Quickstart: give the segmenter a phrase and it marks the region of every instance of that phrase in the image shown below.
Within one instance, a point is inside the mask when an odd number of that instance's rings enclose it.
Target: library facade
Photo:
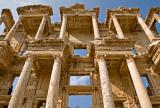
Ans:
[[[0,36],[0,108],[72,108],[68,103],[72,103],[69,97],[74,96],[91,96],[91,104],[89,108],[160,108],[160,35],[158,32],[157,24],[160,24],[160,7],[152,8],[149,10],[148,14],[144,20],[141,16],[139,8],[135,8],[119,7],[115,9],[108,9],[105,15],[107,19],[103,22],[99,22],[98,19],[100,9],[97,7],[89,10],[85,8],[84,4],[78,4],[78,3],[69,7],[60,7],[60,13],[61,21],[53,23],[51,21],[51,17],[53,14],[52,6],[40,5],[30,5],[17,8],[18,17],[14,20],[10,9],[2,9],[0,17],[0,24],[4,25],[4,29]],[[78,106],[73,108],[79,108]]]

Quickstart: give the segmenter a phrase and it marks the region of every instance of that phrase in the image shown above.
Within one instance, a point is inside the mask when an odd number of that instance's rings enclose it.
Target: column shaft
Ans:
[[[29,78],[31,70],[33,63],[33,58],[29,57],[26,61],[24,65],[18,81],[17,84],[17,85],[13,94],[9,103],[9,104],[8,108],[22,108],[20,107],[19,107],[21,103],[20,100],[21,102],[20,98],[25,95],[23,94],[27,85],[27,82]]]
[[[159,24],[160,24],[160,16],[156,14],[154,14],[154,18],[156,19]]]
[[[67,23],[67,15],[63,15],[62,23],[61,28],[60,34],[59,38],[63,39],[65,35]]]
[[[9,31],[6,37],[5,38],[6,41],[10,42],[12,37],[14,36],[17,30],[17,29],[19,26],[21,22],[22,18],[20,15],[18,19]]]
[[[99,59],[98,60],[99,72],[100,76],[101,86],[102,92],[103,102],[104,108],[115,108],[114,101],[112,95],[111,84],[110,83],[109,76],[107,68],[105,59],[103,57]]]
[[[94,37],[95,39],[99,39],[100,37],[99,28],[98,27],[97,16],[96,15],[92,15],[92,20],[94,33]]]
[[[112,16],[112,17],[115,28],[118,35],[118,38],[121,39],[125,38],[125,37],[119,23],[115,15]]]
[[[141,107],[142,108],[152,108],[152,105],[146,90],[144,86],[139,73],[133,58],[130,56],[128,56],[127,59],[126,59],[129,70],[133,83],[138,97]]]
[[[43,34],[44,30],[47,20],[45,16],[43,16],[41,23],[36,34],[35,39],[37,40],[41,38]]]
[[[59,82],[60,78],[61,64],[61,58],[60,57],[56,57],[54,61],[53,67],[51,75],[50,82],[49,86],[48,93],[46,101],[46,107],[44,108],[56,108],[57,103],[57,99],[59,90]]]
[[[142,28],[148,37],[151,43],[154,38],[155,40],[155,37],[147,25],[144,21],[140,16],[141,15],[137,15],[137,19]]]

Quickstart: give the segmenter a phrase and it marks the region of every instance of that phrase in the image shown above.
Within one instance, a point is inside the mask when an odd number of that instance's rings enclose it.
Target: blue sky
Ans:
[[[0,0],[0,11],[3,8],[10,8],[14,14],[14,18],[15,17],[17,16],[16,9],[19,6],[31,4],[42,4],[49,5],[53,7],[54,14],[52,18],[53,23],[54,22],[58,22],[60,17],[59,14],[59,7],[63,5],[65,6],[69,6],[74,4],[75,3],[84,3],[86,7],[86,8],[90,9],[96,6],[100,7],[100,12],[99,21],[104,21],[105,19],[105,15],[107,7],[108,8],[115,8],[119,6],[136,7],[142,8],[141,9],[141,13],[143,16],[146,15],[146,14],[150,8],[154,6],[155,7],[160,6],[160,0]]]
[[[131,7],[137,7],[141,9],[141,13],[144,19],[147,14],[147,13],[151,7],[156,7],[160,6],[160,0],[0,0],[0,11],[4,8],[10,8],[12,12],[15,19],[17,18],[17,14],[16,9],[19,5],[20,6],[31,4],[43,4],[52,6],[54,15],[51,18],[53,23],[54,22],[60,22],[59,9],[60,6],[67,6],[67,7],[76,3],[84,3],[87,9],[91,9],[97,6],[100,7],[99,21],[102,22],[106,21],[105,20],[106,14],[105,16],[106,10],[106,9],[111,8],[115,8],[120,6]],[[91,97],[92,96],[87,97],[83,96],[78,98],[73,96],[72,95],[69,99],[69,105],[72,104],[78,105],[77,101],[78,103],[83,105],[81,105],[81,108],[89,108],[86,106],[90,106],[91,102],[90,103]],[[2,27],[2,25],[0,28],[0,32]],[[70,107],[73,108],[75,107]]]

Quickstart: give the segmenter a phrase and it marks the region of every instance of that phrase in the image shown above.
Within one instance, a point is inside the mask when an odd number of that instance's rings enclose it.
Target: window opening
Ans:
[[[153,95],[151,85],[148,79],[148,76],[146,75],[141,75],[141,78],[144,86],[147,90],[148,95],[151,96]]]
[[[2,34],[4,32],[5,26],[3,22],[0,26],[0,34]]]
[[[160,37],[160,23],[156,22],[155,24],[157,31],[157,33]]]
[[[89,75],[85,75],[83,76],[70,76],[70,80],[69,85],[91,85],[91,77]]]
[[[83,57],[87,56],[87,50],[85,49],[76,49],[78,48],[74,49],[74,55],[82,56]]]
[[[92,95],[69,95],[69,97],[68,101],[69,99],[68,104],[68,108],[92,108]]]
[[[19,79],[19,76],[16,76],[14,79],[12,84],[8,91],[8,95],[12,95],[15,89]]]

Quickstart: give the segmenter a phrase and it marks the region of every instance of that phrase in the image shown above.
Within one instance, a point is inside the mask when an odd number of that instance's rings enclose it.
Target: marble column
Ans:
[[[19,81],[18,79],[17,85],[14,91],[10,101],[9,104],[8,108],[21,108],[23,107],[19,104],[22,104],[20,99],[25,95],[23,94],[27,85],[28,80],[29,78],[33,63],[33,57],[28,57],[28,59],[26,61],[20,74]]]
[[[112,17],[115,28],[118,35],[118,38],[121,39],[125,38],[125,37],[119,23],[115,15],[112,16]]]
[[[43,16],[41,23],[36,34],[35,38],[36,40],[41,39],[41,38],[43,34],[44,30],[47,20],[47,17],[46,19],[47,16]]]
[[[63,16],[62,23],[61,27],[60,34],[59,38],[64,39],[65,37],[66,28],[67,24],[67,15],[64,14]]]
[[[98,27],[97,16],[96,15],[92,15],[92,22],[93,26],[94,36],[95,39],[99,39],[100,37],[99,28]]]
[[[160,24],[160,16],[158,14],[154,14],[154,18],[156,19],[159,24]]]
[[[60,57],[56,57],[54,61],[53,67],[51,75],[50,82],[49,86],[48,93],[46,101],[46,107],[44,108],[56,108],[58,95],[59,91],[59,82],[60,78],[61,66],[61,58]]]
[[[19,16],[19,17],[12,27],[9,31],[6,37],[5,38],[6,41],[9,42],[11,41],[11,39],[15,34],[21,22],[23,17],[21,16]]]
[[[138,70],[135,63],[134,59],[131,55],[127,55],[126,58],[127,63],[129,71],[130,72],[131,78],[133,82],[133,84],[135,88],[137,94],[137,98],[138,97],[141,108],[152,108],[152,105],[146,90],[141,79],[140,74],[138,71]]]
[[[151,43],[154,38],[155,40],[155,37],[153,33],[151,31],[147,25],[141,17],[140,15],[137,15],[137,19],[142,28],[148,37]]]
[[[100,79],[102,92],[103,102],[104,108],[115,108],[114,102],[112,94],[111,86],[109,78],[109,76],[107,68],[106,62],[103,56],[99,56],[101,57],[98,57],[98,61],[99,71]]]

